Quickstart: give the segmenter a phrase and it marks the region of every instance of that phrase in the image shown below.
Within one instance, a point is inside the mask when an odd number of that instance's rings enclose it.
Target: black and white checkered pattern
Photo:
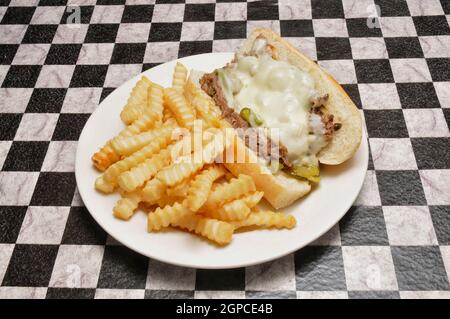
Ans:
[[[164,298],[187,297],[373,298],[450,297],[450,0],[290,0],[241,2],[237,1],[101,0],[0,0],[0,297],[51,298]],[[344,219],[322,238],[296,253],[267,264],[240,269],[217,271],[187,269],[166,265],[140,256],[114,242],[91,218],[77,194],[74,172],[74,158],[78,137],[89,115],[103,98],[127,79],[157,64],[190,55],[207,52],[233,51],[253,28],[259,26],[269,27],[280,33],[334,75],[364,114],[371,150],[370,165],[361,194]],[[368,28],[367,19],[374,4],[380,7],[380,28]],[[80,13],[81,24],[70,23],[77,9]]]

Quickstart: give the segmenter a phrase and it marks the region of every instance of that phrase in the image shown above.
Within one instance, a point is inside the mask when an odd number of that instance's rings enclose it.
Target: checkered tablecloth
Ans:
[[[242,2],[238,1],[100,0],[0,0],[0,298],[169,298],[186,297],[367,298],[450,297],[450,0],[287,0]],[[344,87],[364,115],[371,151],[369,168],[361,194],[343,220],[321,239],[296,253],[266,264],[239,269],[212,271],[174,267],[143,257],[116,243],[93,221],[78,195],[74,173],[74,160],[78,137],[90,114],[104,97],[129,78],[160,63],[197,53],[233,51],[253,28],[258,26],[271,27],[333,74]]]

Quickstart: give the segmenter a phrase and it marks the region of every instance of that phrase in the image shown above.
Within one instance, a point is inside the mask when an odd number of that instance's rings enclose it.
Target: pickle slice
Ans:
[[[315,165],[295,165],[291,171],[288,173],[292,176],[299,178],[306,179],[311,182],[316,183],[320,182],[320,173],[319,166]]]

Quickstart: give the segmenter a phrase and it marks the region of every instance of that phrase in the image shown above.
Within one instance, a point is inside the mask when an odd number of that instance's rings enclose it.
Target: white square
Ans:
[[[115,43],[147,43],[148,41],[150,29],[150,23],[122,23],[119,27],[118,32]]]
[[[185,4],[155,4],[152,17],[152,23],[159,22],[178,22],[183,21],[184,17],[184,12]]]
[[[444,12],[442,8],[441,4],[439,0],[425,0],[427,1],[419,0],[406,0],[408,5],[409,10],[411,14],[411,16],[425,16],[440,15],[444,15]]]
[[[40,65],[44,64],[47,55],[50,48],[50,44],[23,44],[19,46],[17,51],[11,64],[16,65]]]
[[[2,282],[8,266],[12,253],[14,249],[14,244],[0,244],[0,282]]]
[[[105,80],[104,86],[112,88],[118,87],[122,84],[142,71],[142,64],[113,64],[109,65],[107,74]]]
[[[126,0],[125,4],[128,5],[142,5],[155,4],[156,0]]]
[[[25,206],[29,204],[32,197],[35,185],[37,182],[39,174],[38,172],[0,172],[0,205]]]
[[[412,17],[379,17],[380,24],[383,36],[386,37],[398,37],[417,36],[417,34]]]
[[[344,266],[347,285],[348,290],[366,291],[375,290],[398,290],[397,282],[390,247],[382,246],[342,246]]]
[[[346,24],[345,19],[314,19],[313,22],[314,33],[315,37],[348,37],[348,33]]]
[[[6,12],[8,7],[3,6],[1,7],[0,8],[0,21],[2,20],[4,15]]]
[[[48,113],[25,113],[22,117],[20,124],[16,133],[15,140],[20,141],[47,141],[51,140],[54,130],[58,120],[58,114]]]
[[[9,70],[10,66],[8,65],[0,65],[0,88]]]
[[[398,83],[423,82],[431,82],[431,76],[425,59],[389,59],[390,62],[395,82]]]
[[[65,11],[65,6],[38,6],[35,11],[30,23],[33,24],[58,24],[60,23]]]
[[[146,284],[146,289],[157,290],[195,290],[195,270],[190,268],[181,267],[169,265],[149,258],[148,274]]]
[[[94,298],[97,299],[144,299],[145,294],[145,290],[143,289],[96,289],[96,290]]]
[[[450,170],[437,170],[423,170],[419,171],[423,187],[427,201],[428,205],[450,205]]]
[[[77,5],[81,6],[86,5],[95,5],[97,1],[98,0],[68,0],[68,5]]]
[[[450,82],[434,82],[433,84],[435,88],[440,104],[442,108],[450,108]]]
[[[9,4],[10,7],[14,7],[31,6],[37,6],[39,1],[40,0],[11,0],[11,2]]]
[[[357,82],[354,64],[352,60],[326,60],[324,61],[319,61],[319,65],[324,68],[341,84],[353,84]]]
[[[339,246],[341,245],[341,241],[339,225],[338,224],[334,226],[323,235],[310,244],[312,246]]]
[[[47,291],[47,288],[41,287],[0,287],[0,299],[45,299]]]
[[[107,5],[103,6],[101,5],[97,5],[94,9],[90,22],[91,24],[104,23],[120,23],[122,18],[124,7],[123,5]]]
[[[54,37],[52,43],[60,44],[83,43],[88,29],[88,24],[62,24],[58,26],[58,27]]]
[[[424,206],[383,206],[383,210],[386,227],[389,240],[389,244],[395,246],[399,245],[401,246],[434,245],[438,244],[431,217],[428,207]]]
[[[450,299],[450,291],[400,291],[400,298],[403,299]]]
[[[371,138],[369,139],[374,166],[376,170],[417,170],[417,166],[411,143],[409,138]]]
[[[235,52],[239,48],[242,46],[242,40],[240,39],[228,39],[224,40],[214,40],[213,43],[213,48],[212,50],[214,53],[219,52]]]
[[[375,37],[368,38],[349,38],[352,52],[353,59],[387,59],[388,57],[386,46],[383,38]]]
[[[79,54],[77,63],[78,65],[82,64],[87,65],[109,64],[112,54],[114,47],[114,43],[88,43],[83,45]]]
[[[215,0],[185,0],[187,4],[188,3],[193,4],[215,3],[217,1]],[[248,1],[250,2],[252,0]]]
[[[245,299],[245,291],[195,291],[194,294],[194,299]]]
[[[20,44],[24,36],[27,29],[27,25],[1,25],[0,30],[0,37],[2,44]]]
[[[280,24],[279,20],[273,21],[275,20],[260,20],[258,21],[247,21],[247,37],[249,37],[253,30],[257,28],[266,28],[270,29],[275,32],[275,33],[280,34]]]
[[[96,108],[98,106],[101,95],[102,89],[100,88],[68,88],[63,104],[61,112],[64,113],[92,113]]]
[[[344,0],[342,1],[344,12],[344,14],[346,18],[365,18],[371,16],[371,15],[374,10],[375,5],[374,0]]]
[[[75,168],[75,157],[77,146],[77,141],[52,141],[49,145],[43,164],[41,171],[52,172],[73,172]]]
[[[450,137],[450,134],[443,111],[444,110],[440,109],[404,109],[403,112],[406,124],[410,137]]]
[[[358,87],[361,99],[363,109],[373,109],[377,110],[382,109],[401,109],[401,105],[397,89],[394,83],[378,83],[374,84],[358,84]]]
[[[443,260],[444,266],[446,270],[449,280],[450,282],[450,246],[440,246],[440,249]]]
[[[245,21],[247,17],[247,3],[216,3],[215,10],[215,21]]]
[[[159,42],[157,43],[147,43],[146,49],[144,57],[144,63],[156,63],[165,62],[177,59],[178,55],[179,47],[179,42]]]
[[[104,246],[86,245],[61,245],[58,252],[49,285],[51,287],[76,288],[96,288],[101,267],[104,250]]]
[[[292,290],[296,289],[294,262],[293,253],[282,258],[273,261],[258,265],[247,267],[245,270],[245,290],[262,291],[269,291]]]
[[[10,141],[0,141],[0,171],[5,161],[11,145],[13,143]]]
[[[0,88],[0,113],[21,113],[25,112],[27,106],[30,98],[32,94],[33,90],[32,88]]]
[[[214,22],[185,22],[182,24],[181,41],[204,41],[213,40],[214,36]]]
[[[348,299],[348,292],[346,291],[297,291],[297,299]]]
[[[306,19],[311,19],[312,17],[311,0],[279,0],[278,3],[280,20],[285,20]]]
[[[288,42],[295,46],[298,50],[304,54],[312,60],[315,61],[317,60],[317,54],[315,38],[313,37],[287,37],[289,38],[285,38]]]
[[[69,87],[70,83],[75,67],[75,65],[43,65],[36,83],[36,88],[65,88]]]
[[[450,36],[441,35],[439,36],[425,36],[419,37],[419,39],[425,58],[450,58]]]
[[[17,243],[26,244],[60,244],[62,238],[69,213],[71,207],[58,207],[36,206],[30,206],[27,211],[18,236]]]
[[[371,170],[368,170],[365,177],[361,190],[354,204],[354,205],[359,206],[380,206],[381,204],[380,196],[375,171]]]

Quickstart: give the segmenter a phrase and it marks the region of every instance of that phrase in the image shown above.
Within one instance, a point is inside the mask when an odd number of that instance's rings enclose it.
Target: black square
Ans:
[[[450,1],[448,0],[441,0],[441,5],[445,14],[448,15],[450,14]]]
[[[331,60],[348,59],[352,58],[351,48],[350,43],[348,38],[331,38],[318,37],[316,40],[317,56],[318,60]]]
[[[59,113],[62,107],[67,90],[63,88],[37,88],[34,89],[26,109],[26,113]]]
[[[0,0],[0,6],[8,6],[11,0]]]
[[[161,64],[162,63],[144,63],[142,67],[142,72],[146,72],[145,71]]]
[[[246,38],[246,21],[222,21],[218,22],[215,22],[214,37],[215,40],[226,39],[235,39]]]
[[[357,84],[342,84],[344,85],[340,85],[344,88],[345,91],[354,103],[359,109],[362,109],[362,105],[359,91],[358,86]]]
[[[73,75],[71,80],[70,87],[102,87],[104,83],[108,69],[108,65],[76,65]]]
[[[385,205],[403,206],[414,205],[427,205],[418,171],[382,171],[378,170],[376,173],[379,190],[382,204]]]
[[[450,169],[450,138],[438,138],[411,138],[411,141],[415,156],[417,164],[419,169]]]
[[[62,113],[64,114],[60,114],[55,130],[53,134],[52,140],[57,141],[65,141],[74,140],[74,141],[78,140],[80,134],[86,122],[90,115],[91,114],[86,114],[76,113],[72,114],[66,113]]]
[[[10,87],[23,88],[33,88],[38,78],[41,69],[41,65],[11,65],[5,78],[3,82],[2,87],[6,88]]]
[[[41,172],[36,185],[31,201],[30,205],[35,206],[70,206],[74,195],[76,183],[74,173],[50,172]]]
[[[52,44],[46,58],[45,63],[49,65],[52,64],[63,65],[67,65],[76,64],[78,57],[80,51],[82,46],[81,44]]]
[[[245,268],[237,268],[235,269],[214,270],[198,269],[196,272],[196,279],[195,290],[234,290],[236,291],[245,290]]]
[[[391,38],[385,38],[386,47],[390,58],[423,58],[424,56],[418,37],[393,37]]]
[[[175,41],[179,41],[181,37],[182,23],[152,23],[151,25],[149,37],[149,42],[158,42]]]
[[[343,260],[341,247],[325,246],[307,246],[295,253],[295,262],[296,284],[297,290],[306,291],[318,291],[341,290],[346,290],[346,285]]]
[[[121,22],[124,23],[142,23],[151,22],[152,17],[153,13],[153,5],[126,5],[123,13]]]
[[[184,22],[205,21],[214,21],[215,17],[215,4],[211,3],[206,3],[208,4],[187,4],[185,5],[184,16]]]
[[[100,98],[100,103],[111,93],[116,89],[114,88],[103,88]]]
[[[41,6],[65,6],[67,4],[68,0],[40,0],[38,5]]]
[[[375,0],[375,4],[379,6],[380,8],[380,12],[381,16],[408,16],[410,15],[408,5],[406,1],[407,0],[394,0],[396,1],[388,0]]]
[[[438,241],[440,245],[450,245],[450,206],[430,206],[429,208],[434,227]]]
[[[15,243],[17,239],[24,218],[27,210],[27,206],[0,206],[0,243]]]
[[[48,286],[51,276],[54,263],[57,255],[58,249],[58,245],[20,245],[16,244],[1,286],[11,286],[44,287]]]
[[[51,287],[47,289],[46,299],[93,299],[95,295],[95,289],[79,288],[53,288]]]
[[[357,206],[359,207],[352,207],[346,214],[339,224],[340,228],[342,245],[362,245],[366,246],[375,245],[389,245],[385,223],[381,207]]]
[[[85,207],[71,207],[70,211],[64,232],[62,239],[62,244],[73,245],[104,245],[106,242],[106,234],[103,230],[95,221]]]
[[[433,82],[434,81],[450,81],[450,58],[429,58],[431,59],[426,59]]]
[[[248,299],[296,299],[296,292],[294,291],[281,291],[276,290],[274,291],[246,291],[245,294],[245,298]]]
[[[312,12],[312,19],[331,18],[344,18],[344,12],[341,0],[311,0]]]
[[[16,113],[0,113],[0,140],[13,140],[17,130],[20,124],[22,116],[22,114]]]
[[[35,9],[35,7],[30,6],[32,7],[8,7],[1,21],[1,24],[29,24],[33,16]]]
[[[358,83],[393,83],[394,81],[392,70],[388,59],[366,59],[364,60],[354,60],[356,74]]]
[[[439,249],[437,246],[398,246],[396,247],[391,247],[392,255],[396,273],[398,284],[400,290],[449,290],[450,288],[447,276]]]
[[[247,20],[279,20],[279,14],[278,5],[277,1],[267,0],[266,1],[248,2],[247,5]]]
[[[312,20],[281,20],[280,23],[280,31],[282,37],[313,37],[314,35]]]
[[[192,55],[204,53],[208,53],[212,52],[212,46],[213,42],[211,41],[185,41],[180,43],[178,56],[179,58]]]
[[[142,63],[144,58],[146,47],[146,43],[118,43],[120,44],[115,44],[111,60],[111,64],[138,64]]]
[[[144,299],[193,299],[194,297],[194,292],[193,290],[187,291],[189,290],[146,290]]]
[[[346,19],[347,28],[349,36],[352,37],[382,37],[382,35],[381,28],[369,28],[367,25],[367,18],[353,18],[351,19]]]
[[[432,83],[397,83],[396,85],[402,108],[440,108],[440,103],[437,96],[435,89]]]
[[[51,25],[29,25],[22,41],[22,43],[30,44],[33,43],[50,43],[52,42],[58,26],[53,24]]]
[[[400,299],[400,295],[398,291],[348,291],[349,300],[350,299]]]
[[[0,44],[0,64],[5,65],[9,65],[11,64],[13,60],[19,45],[13,44]]]
[[[169,4],[184,3],[187,1],[185,0],[156,0],[155,4]]]
[[[85,43],[114,43],[117,35],[119,24],[90,24],[85,38]]]
[[[148,258],[138,254],[123,246],[106,246],[105,248],[103,260],[98,282],[98,288],[108,288],[131,289],[145,289],[148,264]]]
[[[71,15],[74,13],[74,7],[79,9],[80,11],[80,23],[83,24],[88,24],[90,21],[94,8],[94,6],[77,6],[79,7],[73,6],[68,6],[65,10],[60,23],[65,24],[74,23],[73,18]]]
[[[364,115],[369,137],[372,138],[397,138],[408,137],[408,133],[402,110],[364,110]]]
[[[19,141],[15,141],[11,146],[7,157],[3,166],[3,171],[40,171],[43,162],[47,151],[49,142],[34,141],[32,142]]]
[[[126,3],[126,0],[97,0],[97,5],[122,5]]]
[[[450,35],[450,27],[444,14],[439,16],[417,16],[413,17],[414,24],[418,35],[420,36],[439,35]]]
[[[446,120],[447,124],[447,125],[450,131],[450,109],[443,109],[444,116]]]

